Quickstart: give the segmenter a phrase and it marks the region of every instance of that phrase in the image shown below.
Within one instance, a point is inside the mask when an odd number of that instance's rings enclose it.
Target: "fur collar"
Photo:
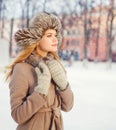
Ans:
[[[54,58],[52,54],[50,53],[48,53],[46,57],[42,57],[37,54],[36,52],[32,52],[31,55],[24,61],[27,62],[29,65],[30,63],[33,67],[37,67],[40,61],[42,61],[46,63],[48,59],[49,60],[52,60]]]

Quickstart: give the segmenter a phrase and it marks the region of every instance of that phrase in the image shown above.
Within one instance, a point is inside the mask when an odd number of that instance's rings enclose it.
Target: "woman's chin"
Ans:
[[[57,52],[59,50],[56,48],[52,49],[51,48],[51,52]]]

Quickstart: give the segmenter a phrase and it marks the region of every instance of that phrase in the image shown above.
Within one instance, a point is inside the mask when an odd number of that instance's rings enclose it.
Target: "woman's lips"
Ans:
[[[57,44],[52,44],[52,46],[57,46]]]

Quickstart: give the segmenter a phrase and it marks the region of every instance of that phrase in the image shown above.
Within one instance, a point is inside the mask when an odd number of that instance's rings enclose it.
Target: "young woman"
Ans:
[[[66,72],[57,54],[58,48],[61,42],[61,24],[59,20],[55,15],[46,13],[40,13],[33,18],[30,22],[29,28],[21,29],[23,30],[18,30],[15,34],[15,39],[19,48],[19,54],[17,58],[14,62],[10,67],[10,71],[6,78],[10,78],[10,85],[9,83],[10,92],[11,114],[14,120],[18,123],[17,130],[63,130],[63,123],[62,119],[61,110],[66,111],[70,111],[73,106],[73,92],[72,92],[66,77]]]

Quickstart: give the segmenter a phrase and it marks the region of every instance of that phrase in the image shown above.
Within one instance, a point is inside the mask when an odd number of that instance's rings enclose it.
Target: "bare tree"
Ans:
[[[0,22],[2,18],[2,8],[3,0],[0,0]]]
[[[110,69],[111,65],[111,56],[112,52],[111,48],[112,42],[114,38],[113,34],[112,36],[113,28],[113,21],[115,16],[114,11],[114,0],[111,0],[110,2],[110,6],[109,6],[107,19],[106,23],[107,27],[106,29],[107,35],[107,45],[108,49],[107,54],[107,61],[109,62],[109,66],[108,66]]]
[[[22,29],[25,25],[24,21],[25,19],[25,12],[26,0],[24,4],[23,4],[22,0],[19,0],[19,3],[21,7],[21,27]]]
[[[87,42],[88,36],[88,31],[87,27],[88,19],[87,20],[88,7],[87,9],[88,0],[85,0],[84,3],[84,60],[87,60],[87,48],[88,40]]]
[[[83,50],[84,48],[83,53],[83,63],[84,67],[87,67],[87,63],[86,65],[88,59],[87,52],[88,54],[87,49],[87,48],[89,41],[90,31],[90,27],[89,23],[90,25],[90,20],[88,16],[88,11],[89,13],[88,6],[88,0],[79,0],[78,3],[80,7],[80,12],[79,16],[82,21],[83,25],[83,30],[84,30],[83,34],[84,38],[84,41]]]
[[[29,18],[30,6],[30,0],[26,0],[26,8],[27,6],[26,11],[26,20],[27,20],[26,25],[28,28],[29,24],[29,20],[31,18]]]
[[[5,20],[5,13],[6,7],[5,2],[4,4],[1,0],[2,7],[1,8],[1,14],[0,12],[1,16],[0,15],[1,20],[0,18],[1,24],[1,38],[5,37],[4,36],[4,32]]]
[[[83,1],[79,0],[79,4],[81,8],[81,12],[80,13],[82,21],[84,28],[83,26],[84,31],[84,35],[83,33],[84,39],[84,45],[83,50],[84,48],[83,55],[83,66],[86,67],[87,67],[87,48],[88,40],[87,42],[88,36],[88,31],[87,27],[88,21],[88,0],[81,0]]]
[[[98,61],[98,55],[99,43],[100,31],[101,27],[100,29],[101,23],[101,16],[102,18],[101,14],[102,16],[101,12],[102,14],[102,9],[103,5],[102,4],[102,0],[100,0],[99,11],[99,15],[98,19],[97,23],[98,21],[97,26],[98,24],[96,31],[96,40],[95,44],[96,42],[95,55],[95,61]]]
[[[13,56],[12,55],[12,38],[13,32],[14,22],[14,18],[11,18],[10,23],[10,35],[9,48],[9,57]]]

